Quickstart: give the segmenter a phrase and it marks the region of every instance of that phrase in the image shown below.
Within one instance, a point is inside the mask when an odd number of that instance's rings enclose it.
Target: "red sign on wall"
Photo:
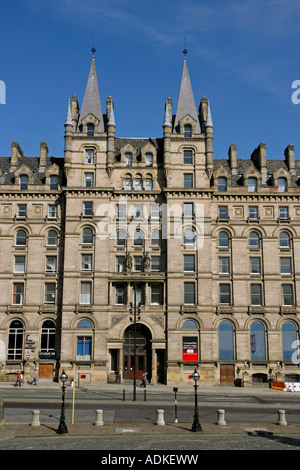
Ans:
[[[183,361],[198,361],[198,338],[196,337],[183,337]]]

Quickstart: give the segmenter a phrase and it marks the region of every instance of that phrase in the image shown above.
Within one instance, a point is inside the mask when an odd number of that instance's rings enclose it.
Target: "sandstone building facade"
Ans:
[[[226,158],[218,159],[213,156],[213,124],[208,100],[203,97],[197,111],[185,56],[176,112],[169,97],[165,103],[162,138],[117,138],[113,101],[109,96],[103,114],[94,55],[81,108],[75,95],[70,100],[65,123],[65,158],[49,157],[47,143],[40,143],[40,157],[26,157],[16,140],[11,145],[11,157],[0,157],[0,376],[5,379],[20,369],[28,373],[38,366],[40,378],[57,379],[62,369],[74,380],[98,383],[132,380],[135,366],[138,378],[145,369],[152,383],[187,384],[196,366],[200,374],[200,384],[225,384],[242,377],[246,383],[262,382],[270,378],[297,380],[299,375],[298,346],[299,333],[300,227],[300,163],[294,157],[294,146],[288,144],[281,161],[267,158],[266,144],[260,143],[248,159],[238,159],[235,143],[231,145]],[[134,365],[133,319],[134,309],[137,317],[137,337],[136,360]]]

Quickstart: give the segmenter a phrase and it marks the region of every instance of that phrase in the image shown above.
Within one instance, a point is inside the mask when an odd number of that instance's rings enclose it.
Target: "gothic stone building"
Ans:
[[[232,143],[226,159],[213,158],[213,124],[208,100],[203,97],[197,111],[185,56],[176,113],[169,97],[165,104],[162,138],[117,138],[113,101],[109,96],[103,113],[93,56],[81,110],[76,96],[71,97],[65,122],[65,158],[49,157],[46,142],[40,143],[40,157],[26,157],[16,140],[11,145],[11,156],[0,158],[0,186],[0,377],[5,380],[21,368],[27,375],[37,366],[40,378],[56,379],[63,368],[71,379],[96,383],[121,382],[132,379],[134,367],[138,376],[147,369],[151,383],[190,384],[189,376],[197,366],[201,385],[231,383],[238,377],[250,384],[271,378],[297,380],[299,372],[297,349],[300,321],[299,293],[300,265],[300,162],[294,160],[294,147],[288,144],[281,161],[266,158],[266,145],[261,142],[247,159],[237,159],[237,147]],[[136,318],[136,357],[134,353],[134,314]]]

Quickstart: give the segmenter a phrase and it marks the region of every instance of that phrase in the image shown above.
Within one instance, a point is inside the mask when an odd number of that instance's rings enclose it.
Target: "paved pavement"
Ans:
[[[68,424],[68,436],[88,436],[93,437],[97,436],[120,435],[186,435],[191,433],[191,423],[167,423],[159,425],[153,423],[121,424],[105,423],[101,426],[89,423],[82,424]],[[206,434],[216,434],[229,435],[245,434],[255,435],[259,434],[272,435],[277,433],[291,435],[300,434],[300,424],[280,425],[276,423],[256,426],[246,423],[219,425],[215,423],[203,423],[201,433]],[[229,396],[254,396],[279,397],[288,393],[299,396],[300,392],[285,392],[258,386],[241,387],[227,386],[198,386],[198,395],[203,394]],[[56,435],[56,429],[53,425],[40,422],[40,426],[34,426],[30,423],[26,424],[8,424],[4,423],[0,428],[0,440],[24,437],[48,437]],[[123,389],[126,393],[132,393],[133,384],[83,384],[81,388],[89,391],[116,392],[122,393]],[[62,388],[60,383],[40,380],[36,387],[25,383],[22,389],[34,388],[42,390],[54,390],[58,391]],[[147,388],[147,394],[164,393],[174,395],[172,386],[157,384],[153,385],[149,384]],[[178,393],[194,393],[193,385],[178,387]],[[15,389],[13,383],[1,382],[0,387],[0,397],[2,389]],[[137,398],[143,392],[138,387]]]

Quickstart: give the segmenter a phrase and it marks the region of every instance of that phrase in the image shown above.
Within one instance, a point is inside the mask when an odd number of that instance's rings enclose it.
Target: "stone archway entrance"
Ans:
[[[137,322],[136,329],[136,357],[134,357],[134,326],[130,325],[124,332],[123,359],[123,378],[126,380],[133,380],[134,376],[134,367],[136,371],[136,378],[140,379],[144,371],[148,372],[148,380],[151,380],[152,360],[151,333],[147,327]]]

